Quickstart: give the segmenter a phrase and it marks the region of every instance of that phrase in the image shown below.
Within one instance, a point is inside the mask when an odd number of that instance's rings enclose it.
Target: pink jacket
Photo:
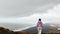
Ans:
[[[37,26],[37,28],[42,28],[43,26],[42,22],[40,21],[38,21]]]

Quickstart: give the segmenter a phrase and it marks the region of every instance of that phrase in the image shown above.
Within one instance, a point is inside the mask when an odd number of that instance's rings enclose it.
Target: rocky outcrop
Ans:
[[[31,34],[31,33],[23,31],[19,31],[15,32],[5,28],[1,27],[0,28],[0,34]]]
[[[14,32],[8,29],[1,27],[0,28],[0,34],[14,34]]]

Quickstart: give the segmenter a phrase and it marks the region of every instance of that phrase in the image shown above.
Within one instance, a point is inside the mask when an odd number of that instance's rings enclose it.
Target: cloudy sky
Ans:
[[[19,24],[23,23],[21,24],[27,24],[36,25],[36,24],[38,20],[38,18],[41,18],[43,23],[57,22],[60,22],[59,19],[60,21],[60,0],[0,0],[0,23],[21,23]]]

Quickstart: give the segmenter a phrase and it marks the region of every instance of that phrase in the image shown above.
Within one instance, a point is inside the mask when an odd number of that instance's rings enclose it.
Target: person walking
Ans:
[[[39,19],[37,25],[38,34],[41,34],[43,26],[43,24],[41,20],[42,19]]]

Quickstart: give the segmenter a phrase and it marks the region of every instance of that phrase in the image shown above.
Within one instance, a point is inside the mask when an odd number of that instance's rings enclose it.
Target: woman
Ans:
[[[41,21],[41,19],[39,19],[37,24],[38,34],[41,34],[42,29],[43,25]]]

